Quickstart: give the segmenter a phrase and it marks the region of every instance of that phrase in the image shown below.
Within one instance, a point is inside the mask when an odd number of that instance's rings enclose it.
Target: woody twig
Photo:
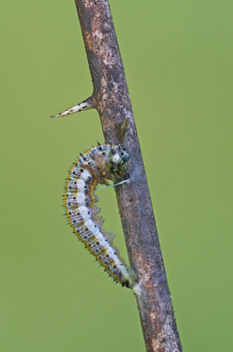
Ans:
[[[130,264],[138,276],[138,283],[134,289],[137,301],[147,352],[162,352],[168,351],[181,352],[182,350],[176,323],[159,241],[146,177],[134,118],[121,57],[114,28],[111,14],[107,0],[75,0],[83,37],[93,84],[93,94],[89,99],[57,116],[66,115],[78,111],[93,107],[98,111],[106,143],[113,144],[124,144],[127,151],[131,156],[131,167],[130,172],[131,182],[122,184],[121,187],[116,187],[116,194],[123,228],[127,247]]]

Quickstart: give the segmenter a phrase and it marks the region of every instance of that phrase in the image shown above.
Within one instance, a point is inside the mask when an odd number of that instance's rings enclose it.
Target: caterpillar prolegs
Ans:
[[[98,200],[94,193],[98,183],[108,185],[107,179],[115,181],[115,177],[123,175],[127,170],[125,166],[131,156],[120,146],[104,144],[102,145],[99,144],[83,155],[81,154],[76,163],[71,168],[66,184],[65,205],[67,218],[73,230],[78,237],[106,270],[115,281],[126,287],[133,288],[137,279],[134,272],[125,262],[120,256],[118,251],[112,244],[114,236],[101,229],[102,221],[97,215],[99,209],[95,204]]]

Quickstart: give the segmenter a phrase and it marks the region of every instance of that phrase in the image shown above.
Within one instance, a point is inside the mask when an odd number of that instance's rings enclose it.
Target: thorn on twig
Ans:
[[[60,116],[64,116],[78,112],[94,108],[94,106],[93,97],[92,96],[77,105],[66,110],[61,113],[51,116],[51,118],[60,117]]]

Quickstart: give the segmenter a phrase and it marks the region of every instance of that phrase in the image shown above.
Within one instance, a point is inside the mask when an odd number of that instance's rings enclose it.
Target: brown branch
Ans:
[[[159,242],[155,221],[140,148],[123,66],[111,15],[108,0],[75,0],[76,5],[86,50],[94,89],[92,97],[88,99],[88,108],[95,107],[99,114],[106,143],[113,144],[124,144],[127,151],[131,156],[130,183],[124,184],[120,187],[116,187],[116,191],[120,214],[126,241],[130,264],[138,275],[139,283],[135,288],[135,292],[147,351],[155,351],[159,352],[166,351],[182,351],[178,333]],[[75,111],[87,109],[83,105]]]

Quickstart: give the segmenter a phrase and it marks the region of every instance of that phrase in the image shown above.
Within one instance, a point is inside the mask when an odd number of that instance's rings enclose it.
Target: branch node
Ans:
[[[64,116],[78,112],[94,108],[95,107],[93,99],[93,96],[91,96],[77,105],[66,110],[61,113],[60,113],[56,115],[51,116],[51,118],[55,118],[57,117]]]
[[[129,121],[130,120],[126,117],[121,123],[117,125],[116,130],[117,128],[117,135],[122,139],[124,139],[127,129]]]

